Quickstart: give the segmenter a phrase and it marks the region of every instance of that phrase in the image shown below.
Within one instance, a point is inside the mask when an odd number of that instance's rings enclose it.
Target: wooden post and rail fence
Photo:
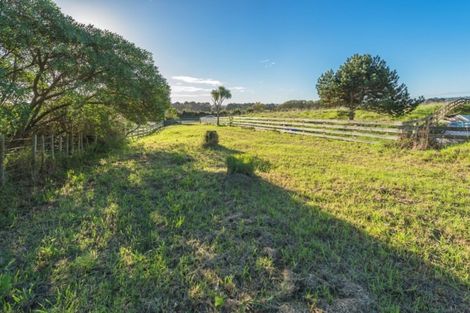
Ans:
[[[33,183],[37,182],[41,175],[47,174],[44,169],[46,162],[54,162],[60,159],[68,158],[80,155],[91,145],[95,146],[99,143],[97,133],[85,136],[82,132],[72,132],[59,135],[53,134],[34,134],[30,137],[26,138],[8,138],[4,135],[0,133],[0,186],[4,186],[7,181],[12,181],[20,178],[25,179],[30,179]],[[163,127],[163,122],[158,123],[149,123],[145,125],[137,125],[130,131],[124,130],[124,135],[129,138],[135,138],[148,135]]]
[[[163,122],[160,122],[156,123],[148,123],[144,125],[137,125],[132,129],[129,131],[125,130],[126,137],[131,138],[136,138],[149,135],[157,131],[163,127],[164,127],[164,123]]]
[[[444,118],[464,105],[470,103],[470,99],[464,98],[448,103],[426,118],[402,122],[358,121],[327,119],[287,118],[244,116],[223,117],[220,122],[225,125],[236,126],[261,130],[267,130],[318,137],[323,138],[366,143],[376,143],[386,141],[400,141],[416,148],[423,149],[433,145],[443,145],[451,143],[458,143],[470,140],[470,127],[451,127],[439,124]],[[202,123],[214,124],[216,120],[212,118],[200,119]]]
[[[470,140],[470,127],[451,127],[440,124],[441,120],[465,104],[470,103],[470,99],[464,98],[448,103],[426,118],[404,122],[357,121],[325,119],[258,117],[250,116],[222,117],[220,122],[224,125],[244,127],[260,130],[267,130],[318,137],[322,138],[365,143],[375,143],[387,141],[400,141],[411,144],[415,148],[424,149],[437,143],[457,143]],[[33,134],[31,138],[25,138],[8,140],[4,135],[0,134],[0,185],[4,185],[11,175],[7,168],[7,160],[17,154],[30,154],[31,177],[34,183],[46,159],[54,160],[58,158],[71,157],[77,153],[81,154],[89,144],[90,140],[81,133],[72,132],[57,136],[51,133],[49,136]],[[136,125],[130,130],[124,129],[124,135],[129,138],[136,138],[154,133],[165,126],[163,122],[140,125]],[[211,118],[201,118],[202,123],[213,124],[215,119]],[[97,145],[97,135],[94,134],[93,144]],[[38,154],[38,143],[40,150]]]
[[[67,133],[61,135],[47,134],[34,134],[30,137],[9,139],[4,135],[0,133],[0,186],[6,185],[7,180],[14,180],[24,176],[28,172],[26,168],[30,167],[30,179],[35,183],[40,175],[45,173],[42,172],[47,161],[53,162],[57,159],[62,159],[71,157],[82,154],[87,146],[84,145],[82,133]],[[17,166],[21,166],[22,168],[9,167],[10,163],[18,163]],[[65,143],[65,151],[64,148],[64,141]]]

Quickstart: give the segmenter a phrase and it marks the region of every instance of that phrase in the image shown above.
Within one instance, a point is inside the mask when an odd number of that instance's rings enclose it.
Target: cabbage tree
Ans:
[[[214,105],[216,109],[217,121],[217,126],[220,126],[219,115],[220,117],[220,110],[223,103],[226,99],[230,99],[232,96],[230,90],[229,90],[222,86],[220,86],[216,89],[212,90],[211,94],[213,102]]]

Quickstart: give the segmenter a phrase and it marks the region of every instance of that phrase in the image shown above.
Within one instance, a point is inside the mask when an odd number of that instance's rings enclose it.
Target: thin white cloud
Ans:
[[[230,87],[227,89],[232,90],[233,90],[241,92],[245,92],[246,90],[246,88],[242,86],[233,86],[235,87]]]
[[[173,76],[172,79],[177,81],[181,81],[186,83],[199,84],[203,84],[215,86],[222,85],[222,82],[217,80],[211,79],[206,79],[188,76]]]
[[[172,97],[177,98],[194,98],[209,97],[210,95],[211,94],[207,94],[203,93],[205,94],[172,94]]]
[[[204,92],[211,91],[211,89],[209,88],[203,88],[191,86],[174,85],[170,87],[173,92],[182,93],[189,93]]]
[[[275,62],[270,59],[266,59],[262,60],[259,62],[263,64],[265,68],[268,68],[273,66],[277,63]]]
[[[213,79],[206,79],[189,76],[179,76],[172,76],[171,92],[171,96],[173,101],[210,101],[211,96],[210,93],[215,87],[222,85],[221,81]],[[242,86],[228,86],[227,88],[233,92],[239,95],[248,91],[248,89]]]

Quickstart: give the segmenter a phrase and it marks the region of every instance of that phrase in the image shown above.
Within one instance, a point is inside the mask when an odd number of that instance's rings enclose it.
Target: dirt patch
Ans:
[[[311,312],[308,307],[308,306],[301,302],[292,302],[290,303],[286,303],[282,304],[279,308],[279,312],[282,313],[309,313]]]
[[[284,299],[288,299],[293,297],[295,293],[298,289],[298,284],[296,284],[297,279],[296,279],[295,275],[292,271],[288,269],[284,269],[282,272],[282,280],[279,287],[280,287],[279,294],[279,298]]]
[[[326,307],[326,312],[337,313],[351,313],[370,312],[372,302],[370,297],[368,293],[359,285],[347,280],[342,280],[337,287],[338,289],[338,294],[339,298],[333,300],[332,304]]]
[[[278,250],[267,246],[268,247],[264,247],[262,251],[263,255],[267,256],[273,260],[276,263],[280,258]]]
[[[299,275],[287,269],[282,271],[278,297],[282,301],[293,300],[282,304],[278,309],[282,312],[304,312],[304,308],[308,312],[308,306],[301,300],[306,291],[314,292],[327,289],[330,295],[334,299],[319,298],[314,312],[349,313],[371,312],[373,304],[372,298],[366,290],[361,286],[349,280],[333,274],[325,272],[311,273],[306,276]]]

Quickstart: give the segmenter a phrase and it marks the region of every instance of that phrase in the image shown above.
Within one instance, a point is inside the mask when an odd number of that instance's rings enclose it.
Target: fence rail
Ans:
[[[469,136],[460,136],[463,134],[452,134],[450,139],[448,132],[444,131],[437,135],[436,134],[436,128],[438,128],[440,122],[447,116],[465,105],[470,103],[470,98],[461,98],[446,104],[438,109],[432,114],[421,120],[416,127],[416,130],[413,132],[412,137],[416,148],[424,149],[436,143],[442,145],[442,143],[446,144],[447,141],[456,142],[466,141],[469,138],[463,138]]]
[[[8,138],[0,133],[0,185],[4,186],[7,181],[28,177],[34,184],[40,176],[45,173],[45,168],[46,162],[71,157],[82,154],[88,146],[92,144],[96,145],[97,141],[97,135],[86,136],[82,133],[72,133],[74,132],[57,135],[53,134],[34,134],[30,137],[24,138]]]
[[[404,138],[409,138],[417,131],[420,124],[420,120],[416,120],[404,122],[355,121],[343,120],[314,119],[296,118],[282,118],[250,117],[239,116],[235,117],[227,117],[221,118],[221,123],[225,125],[252,128],[262,130],[271,130],[288,133],[305,135],[331,139],[369,143],[376,143],[384,141],[398,141]],[[455,127],[438,126],[431,129],[431,136],[434,140],[446,143],[462,142],[470,139],[470,129]]]
[[[76,133],[72,132],[58,135],[52,134],[34,134],[30,137],[24,138],[8,138],[0,133],[0,186],[4,186],[7,181],[12,181],[21,178],[26,178],[30,180],[34,183],[38,180],[39,176],[46,174],[45,166],[47,162],[52,161],[52,163],[58,159],[70,158],[82,154],[89,146],[98,144],[98,138],[96,134],[92,135],[86,135],[80,132]],[[158,123],[149,123],[145,125],[139,125],[130,131],[124,130],[125,135],[130,138],[134,138],[148,135],[163,127],[163,122]]]
[[[150,123],[143,125],[139,125],[135,127],[135,128],[128,132],[126,132],[126,136],[130,138],[136,138],[149,135],[164,127],[164,123],[162,122],[158,122],[160,123]]]
[[[13,181],[19,179],[27,179],[32,181],[34,185],[41,175],[46,175],[46,163],[51,162],[52,165],[57,159],[71,158],[82,154],[89,146],[98,144],[98,138],[96,134],[92,135],[85,135],[81,132],[77,133],[72,132],[58,135],[52,134],[34,134],[30,137],[24,138],[8,138],[0,133],[0,186],[4,186],[7,181]],[[144,136],[152,133],[163,127],[163,122],[137,126],[129,132],[124,130],[127,137],[134,138]]]

